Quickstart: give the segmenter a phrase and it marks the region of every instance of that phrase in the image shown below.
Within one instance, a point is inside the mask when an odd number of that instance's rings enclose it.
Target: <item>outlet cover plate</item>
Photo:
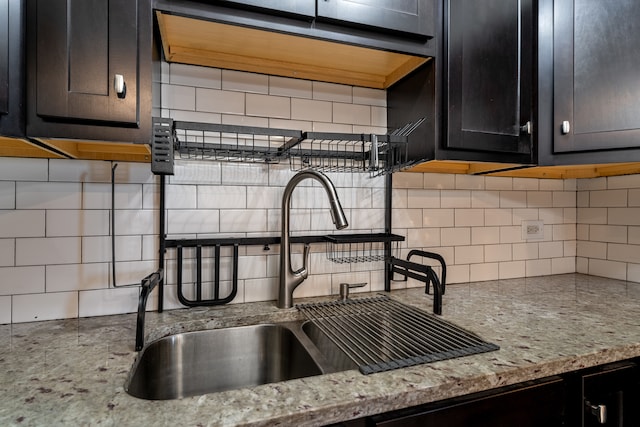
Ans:
[[[544,222],[541,220],[522,220],[522,240],[528,241],[535,240],[544,240]]]

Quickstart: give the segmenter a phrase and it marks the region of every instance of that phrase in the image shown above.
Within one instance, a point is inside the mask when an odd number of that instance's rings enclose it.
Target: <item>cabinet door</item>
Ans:
[[[129,124],[138,124],[138,8],[135,0],[37,0],[36,5],[36,22],[29,25],[35,25],[36,49],[36,114],[42,118]],[[124,94],[118,94],[114,84],[117,75],[122,76],[126,88]]]
[[[608,366],[600,371],[582,376],[582,427],[589,427],[606,426],[629,427],[640,425],[640,411],[638,404],[640,397],[640,383],[637,368],[634,363],[625,363],[618,365]]]
[[[435,33],[435,0],[317,0],[317,17],[362,25],[371,26],[394,31],[432,37]]]
[[[446,59],[446,94],[447,148],[496,152],[527,154],[532,153],[533,85],[532,67],[533,49],[533,19],[532,0],[448,0],[445,7]]]
[[[509,387],[496,391],[492,391],[461,399],[451,399],[442,404],[426,405],[423,410],[413,409],[372,417],[370,425],[389,427],[435,427],[439,426],[456,427],[492,427],[499,426],[536,427],[543,426],[548,427],[563,426],[564,396],[564,382],[559,378],[551,378],[534,383]]]
[[[636,0],[619,0],[612,2],[596,0],[568,0],[554,2],[554,122],[553,139],[555,152],[565,152],[640,147],[640,31],[640,3]]]
[[[21,0],[7,0],[0,2],[0,135],[11,136],[24,136],[24,36],[24,6]]]
[[[229,3],[267,9],[304,16],[311,18],[315,17],[316,5],[315,0],[220,0],[220,4],[229,4]]]

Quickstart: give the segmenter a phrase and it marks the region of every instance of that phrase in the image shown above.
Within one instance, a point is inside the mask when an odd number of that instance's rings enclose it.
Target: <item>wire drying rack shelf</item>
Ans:
[[[404,237],[399,235],[383,233],[373,233],[371,234],[346,234],[328,235],[324,237],[327,242],[327,258],[334,263],[357,263],[381,261],[387,260],[388,256],[385,251],[385,243],[391,242],[393,246],[391,251],[397,253],[399,250],[399,242],[404,241]]]
[[[282,161],[288,161],[292,170],[314,169],[325,172],[367,172],[374,176],[390,173],[403,169],[411,164],[408,159],[408,135],[423,123],[424,119],[413,122],[384,135],[323,132],[304,132],[296,130],[177,121],[164,118],[154,118],[154,129],[163,130],[155,133],[152,151],[152,172],[159,174],[172,174],[173,170],[166,165],[174,157],[180,159],[209,160],[236,162],[278,163]],[[169,136],[172,143],[172,151],[167,148]],[[155,146],[162,146],[164,150],[156,150]]]

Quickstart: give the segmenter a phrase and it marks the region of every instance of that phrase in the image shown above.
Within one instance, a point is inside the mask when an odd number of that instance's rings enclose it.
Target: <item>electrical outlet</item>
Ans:
[[[544,222],[541,220],[527,220],[522,222],[522,240],[544,240]]]

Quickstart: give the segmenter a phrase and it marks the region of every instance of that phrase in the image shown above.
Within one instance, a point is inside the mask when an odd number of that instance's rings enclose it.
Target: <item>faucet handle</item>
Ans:
[[[349,290],[353,288],[357,288],[366,286],[368,282],[365,282],[361,283],[357,283],[353,284],[345,283],[340,283],[340,300],[342,301],[346,301],[349,297]]]

